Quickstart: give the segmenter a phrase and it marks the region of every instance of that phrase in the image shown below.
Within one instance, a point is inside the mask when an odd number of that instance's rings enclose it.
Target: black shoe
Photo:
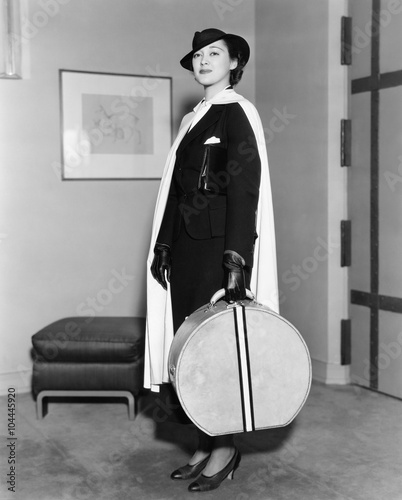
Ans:
[[[188,465],[188,464],[173,471],[170,477],[174,480],[183,480],[187,479],[196,478],[206,466],[210,457],[209,454],[206,458],[197,463],[193,465]]]
[[[188,489],[190,492],[203,491],[209,491],[218,488],[223,481],[223,480],[227,478],[231,480],[233,479],[234,471],[238,468],[241,458],[240,453],[236,448],[234,455],[226,466],[221,470],[212,476],[206,476],[203,474],[195,481],[189,485]]]

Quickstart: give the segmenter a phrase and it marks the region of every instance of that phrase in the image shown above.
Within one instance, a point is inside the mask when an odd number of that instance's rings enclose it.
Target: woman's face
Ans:
[[[192,61],[194,75],[196,80],[205,87],[215,86],[223,89],[225,86],[229,85],[230,75],[230,71],[236,68],[237,64],[237,60],[231,60],[229,54],[228,49],[224,41],[218,40],[194,53]]]

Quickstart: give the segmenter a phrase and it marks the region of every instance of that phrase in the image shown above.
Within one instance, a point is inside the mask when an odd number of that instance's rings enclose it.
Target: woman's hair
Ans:
[[[234,86],[238,84],[241,79],[243,74],[243,70],[246,64],[245,60],[241,52],[239,52],[237,45],[233,41],[229,39],[223,39],[222,41],[225,43],[228,49],[230,59],[238,61],[237,67],[230,71],[230,85]]]

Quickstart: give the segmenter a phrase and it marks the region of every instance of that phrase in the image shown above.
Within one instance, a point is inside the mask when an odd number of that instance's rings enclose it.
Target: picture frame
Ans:
[[[149,180],[161,178],[166,158],[172,142],[172,81],[171,77],[90,72],[60,69],[59,73],[60,97],[62,180],[103,179],[115,180],[120,179],[136,179]]]

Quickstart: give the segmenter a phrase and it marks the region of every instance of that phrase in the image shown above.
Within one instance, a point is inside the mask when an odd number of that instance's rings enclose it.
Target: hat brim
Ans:
[[[196,52],[205,46],[219,40],[230,40],[236,45],[244,60],[244,64],[248,62],[250,54],[250,49],[248,44],[246,40],[238,35],[230,34],[225,34],[208,41],[208,43],[199,45],[183,57],[180,61],[181,66],[189,71],[193,71],[192,61],[194,53]]]

